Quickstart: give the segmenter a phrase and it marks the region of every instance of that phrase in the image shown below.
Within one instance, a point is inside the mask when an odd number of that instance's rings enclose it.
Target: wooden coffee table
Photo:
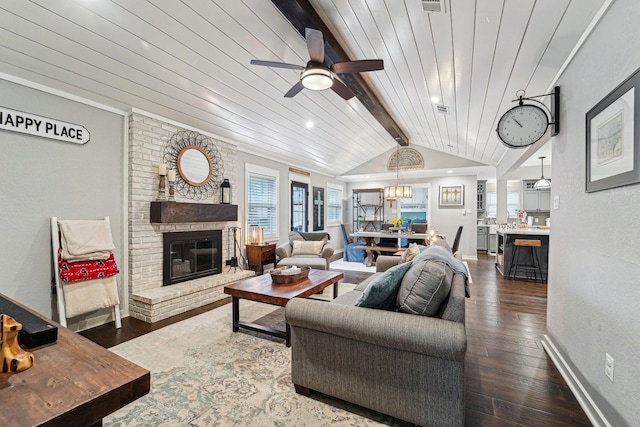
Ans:
[[[285,339],[286,347],[290,347],[290,328],[286,323],[286,330],[282,331],[269,327],[252,323],[241,322],[239,318],[239,300],[243,299],[265,303],[284,307],[291,298],[306,298],[321,291],[330,285],[334,284],[333,295],[335,299],[338,294],[338,281],[344,278],[344,273],[311,269],[307,278],[298,282],[287,284],[272,284],[270,273],[237,282],[224,287],[224,293],[232,296],[232,324],[233,332],[238,332],[242,328]]]

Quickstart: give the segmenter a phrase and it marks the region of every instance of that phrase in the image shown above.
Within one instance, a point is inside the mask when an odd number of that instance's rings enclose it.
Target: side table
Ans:
[[[276,264],[276,244],[247,244],[246,247],[247,261],[250,269],[255,271],[261,276],[264,272],[263,266],[270,263]]]

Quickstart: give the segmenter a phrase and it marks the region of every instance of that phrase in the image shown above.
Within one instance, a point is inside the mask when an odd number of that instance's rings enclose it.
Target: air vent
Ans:
[[[428,13],[441,12],[446,12],[445,7],[445,0],[421,0],[423,11]]]
[[[449,112],[449,110],[447,106],[441,105],[439,105],[435,108],[437,108],[437,111],[443,114],[448,114]]]

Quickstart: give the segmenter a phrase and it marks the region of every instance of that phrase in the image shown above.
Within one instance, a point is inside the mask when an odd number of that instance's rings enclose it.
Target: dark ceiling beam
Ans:
[[[305,38],[305,28],[313,28],[322,32],[325,40],[325,62],[329,65],[333,63],[342,62],[351,60],[327,26],[317,13],[308,0],[271,0],[272,2],[300,33]],[[402,146],[409,146],[409,141],[406,135],[384,107],[372,89],[363,77],[358,73],[352,74],[339,74],[340,78],[391,136]]]

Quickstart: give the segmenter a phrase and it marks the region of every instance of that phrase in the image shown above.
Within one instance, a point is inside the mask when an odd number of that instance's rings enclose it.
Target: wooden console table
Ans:
[[[273,263],[275,268],[276,258],[275,252],[276,250],[276,244],[267,244],[257,245],[249,244],[246,245],[247,261],[250,269],[254,270],[261,276],[264,272],[264,265]]]
[[[0,426],[101,426],[103,418],[148,393],[150,389],[150,375],[149,371],[115,354],[49,319],[43,317],[15,301],[11,301],[22,308],[35,314],[58,327],[58,342],[29,350],[35,357],[34,365],[28,370],[17,373],[0,373]]]

